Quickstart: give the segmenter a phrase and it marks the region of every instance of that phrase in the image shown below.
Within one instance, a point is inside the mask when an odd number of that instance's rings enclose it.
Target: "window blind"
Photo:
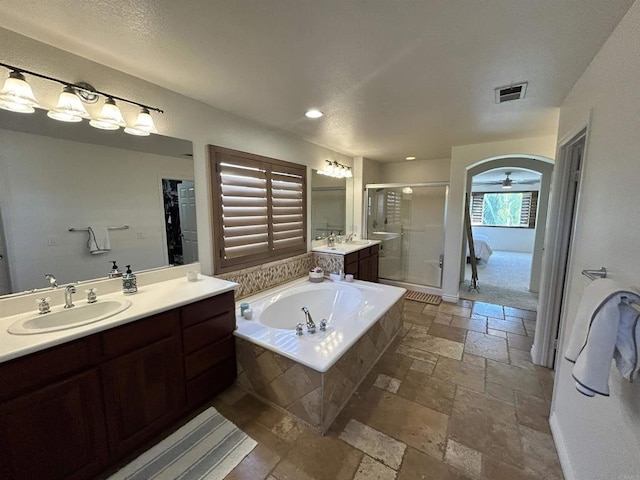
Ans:
[[[538,195],[538,191],[529,191],[525,192],[519,192],[522,196],[522,200],[519,219],[519,225],[510,225],[514,227],[535,228],[537,215]],[[471,196],[469,208],[472,225],[480,226],[484,225],[483,221],[484,203],[485,194],[499,195],[509,193],[501,192],[473,192]],[[486,225],[489,226],[502,226],[500,225]]]
[[[214,201],[214,225],[217,254],[215,258],[215,273],[222,273],[306,252],[306,167],[256,155],[210,146],[210,157],[212,161]]]

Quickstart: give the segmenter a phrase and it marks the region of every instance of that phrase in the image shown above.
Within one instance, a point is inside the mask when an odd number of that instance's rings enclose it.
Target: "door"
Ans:
[[[10,278],[9,273],[8,256],[6,250],[6,244],[4,234],[4,230],[2,218],[2,213],[0,209],[0,295],[12,293]]]
[[[448,186],[441,184],[418,184],[414,185],[382,186],[369,185],[367,189],[367,238],[382,241],[379,253],[378,276],[382,279],[438,288],[441,288],[442,269],[441,258],[444,247],[444,225]]]
[[[182,241],[183,258],[184,264],[192,263],[198,260],[197,230],[196,219],[196,205],[194,183],[193,181],[183,181],[178,186],[178,193],[180,218]]]

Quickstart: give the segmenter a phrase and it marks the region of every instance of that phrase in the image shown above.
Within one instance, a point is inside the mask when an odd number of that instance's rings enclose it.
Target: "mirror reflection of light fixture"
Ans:
[[[11,69],[9,76],[4,83],[2,91],[0,91],[0,108],[20,113],[34,113],[35,107],[39,106],[37,101],[30,86],[26,81],[22,72],[16,69]]]
[[[48,112],[47,116],[56,120],[67,122],[79,122],[84,118],[89,118],[90,116],[73,88],[69,86],[65,86],[62,93],[60,95],[56,107]]]
[[[352,178],[353,176],[351,167],[341,164],[336,161],[325,160],[328,164],[324,170],[318,170],[318,174],[332,177],[337,178]]]
[[[411,187],[405,187],[402,189],[402,193],[409,195],[413,193],[413,191]]]
[[[68,122],[79,122],[86,118],[91,118],[83,103],[91,104],[97,102],[101,96],[106,99],[98,117],[90,120],[90,125],[100,129],[113,130],[125,127],[126,133],[141,136],[147,136],[158,131],[149,112],[165,113],[161,109],[96,90],[90,84],[83,82],[71,83],[49,76],[10,65],[0,62],[0,66],[7,68],[10,72],[0,93],[0,108],[19,113],[33,113],[36,108],[41,108],[36,100],[32,90],[25,78],[25,74],[61,84],[64,88],[58,99],[56,106],[47,113],[48,117],[56,120]],[[115,100],[137,106],[141,109],[134,124],[127,127],[120,110],[116,104]]]
[[[510,176],[512,172],[508,171],[510,172],[505,172],[506,178],[503,180],[502,185],[502,189],[511,189],[512,187],[512,180],[508,177]]]

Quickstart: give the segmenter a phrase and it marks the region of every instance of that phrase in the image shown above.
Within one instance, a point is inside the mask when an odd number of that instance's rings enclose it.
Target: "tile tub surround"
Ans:
[[[401,329],[404,298],[400,298],[348,348],[346,352],[323,373],[277,353],[236,336],[236,350],[238,365],[238,375],[237,384],[242,388],[258,398],[287,412],[317,431],[324,434],[366,376],[391,343]],[[291,341],[299,341],[295,337]]]

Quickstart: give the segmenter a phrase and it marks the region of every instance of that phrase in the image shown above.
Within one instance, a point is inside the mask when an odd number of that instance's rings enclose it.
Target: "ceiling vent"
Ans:
[[[495,89],[495,103],[501,103],[523,99],[525,96],[527,86],[527,82],[523,82],[523,83],[501,87]]]

